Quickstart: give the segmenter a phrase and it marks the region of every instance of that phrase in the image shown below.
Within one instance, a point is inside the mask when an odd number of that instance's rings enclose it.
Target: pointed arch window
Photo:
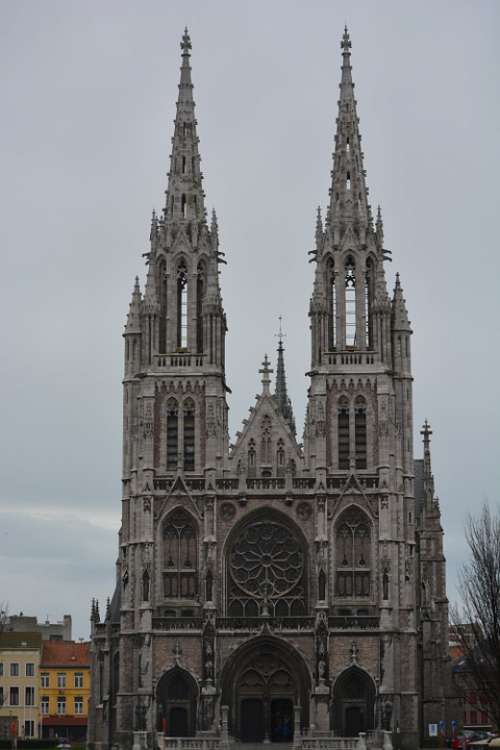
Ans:
[[[177,509],[165,519],[163,527],[163,592],[165,598],[195,599],[197,594],[197,567],[198,563],[197,540],[197,533],[195,523],[191,516],[185,511],[181,509]]]
[[[356,288],[355,265],[354,260],[352,256],[348,256],[345,266],[345,328],[346,346],[350,347],[354,347],[356,343]]]
[[[366,344],[367,348],[372,349],[373,347],[373,288],[374,282],[373,263],[372,258],[368,258],[366,264],[365,289],[364,299],[365,315],[365,326]]]
[[[276,459],[277,469],[277,476],[283,476],[285,472],[285,457],[284,442],[282,438],[280,438],[277,443]]]
[[[183,437],[184,459],[184,471],[194,471],[195,467],[195,405],[193,399],[188,399],[184,402],[183,409],[183,429],[184,433]]]
[[[338,400],[337,419],[338,456],[338,468],[341,470],[345,470],[349,469],[350,448],[349,421],[349,401],[344,395]]]
[[[148,569],[146,568],[144,571],[142,578],[142,600],[147,602],[150,598],[150,574]]]
[[[328,350],[332,352],[335,348],[336,342],[336,291],[335,282],[334,261],[330,258],[327,264],[327,279],[328,301]]]
[[[181,215],[183,219],[187,218],[187,198],[185,194],[182,194],[181,199]]]
[[[358,396],[355,401],[355,407],[354,411],[355,419],[355,461],[356,469],[367,469],[367,428],[366,405],[366,401],[362,396]]]
[[[372,553],[371,546],[371,524],[365,513],[360,508],[349,508],[341,515],[335,527],[336,569],[336,583],[335,590],[336,596],[353,599],[366,597],[370,596],[371,564]]]
[[[254,439],[250,439],[249,443],[248,452],[248,475],[251,477],[255,477],[256,473],[256,454],[255,443]]]
[[[351,189],[351,178],[350,173],[351,172],[347,171],[346,176],[346,189],[350,191]]]
[[[159,264],[158,269],[158,278],[157,283],[158,285],[160,306],[159,321],[159,353],[165,353],[167,349],[166,342],[167,307],[167,280],[165,259],[162,259]]]
[[[205,295],[206,281],[205,267],[204,267],[203,263],[199,263],[197,270],[196,300],[197,326],[196,343],[197,341],[197,353],[203,353],[203,319],[202,315],[203,305],[203,300]]]
[[[178,405],[176,399],[170,398],[167,404],[167,427],[166,431],[167,449],[167,471],[176,471],[178,458]]]
[[[187,269],[184,259],[179,264],[177,275],[177,348],[187,348],[187,332],[188,312],[187,308],[188,302],[188,278]]]

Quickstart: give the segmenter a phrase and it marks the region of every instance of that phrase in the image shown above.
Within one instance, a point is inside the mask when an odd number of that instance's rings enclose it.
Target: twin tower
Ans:
[[[392,297],[388,295],[384,264],[387,259],[380,209],[374,219],[369,203],[350,60],[351,42],[346,28],[341,42],[342,64],[331,188],[325,217],[318,210],[313,257],[316,267],[310,305],[311,367],[303,445],[297,442],[294,417],[286,387],[283,348],[280,340],[274,393],[267,358],[261,367],[262,389],[233,446],[229,444],[225,350],[226,322],[219,281],[219,264],[224,262],[215,214],[207,221],[190,66],[191,42],[186,30],[181,43],[182,62],[165,206],[160,216],[153,214],[144,291],[136,279],[126,325],[123,415],[123,498],[115,592],[101,616],[97,601],[92,603],[93,690],[90,708],[89,742],[95,747],[170,747],[170,737],[205,738],[213,750],[232,741],[319,743],[330,737],[368,736],[373,748],[396,737],[401,746],[417,747],[426,724],[455,719],[449,698],[448,625],[442,533],[430,462],[430,427],[424,425],[424,460],[414,460],[410,323],[398,275]]]

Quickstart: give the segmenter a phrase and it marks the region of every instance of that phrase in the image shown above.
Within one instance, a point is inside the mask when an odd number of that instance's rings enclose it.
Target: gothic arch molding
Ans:
[[[359,503],[349,499],[339,509],[332,520],[329,532],[333,553],[331,561],[333,569],[332,579],[334,596],[345,604],[356,603],[369,604],[374,599],[375,591],[375,571],[376,567],[375,534],[375,522],[369,510]]]
[[[341,672],[336,678],[332,686],[332,722],[334,733],[339,736],[357,736],[359,732],[367,731],[375,727],[376,685],[371,674],[357,664],[352,664]]]
[[[300,652],[287,642],[271,634],[265,634],[251,639],[236,649],[227,660],[221,674],[221,704],[229,706],[229,724],[231,734],[241,738],[245,735],[244,700],[261,701],[264,737],[270,738],[274,730],[273,723],[273,702],[288,701],[289,708],[300,704],[301,710],[301,727],[309,726],[309,707],[312,679],[308,665]]]
[[[156,686],[155,691],[157,718],[157,730],[168,736],[178,737],[187,736],[194,736],[196,729],[197,706],[199,695],[198,683],[190,672],[176,665],[161,676]]]
[[[172,506],[167,502],[165,509],[158,520],[156,534],[156,602],[166,602],[185,603],[189,606],[193,606],[200,589],[199,573],[200,567],[200,525],[194,513],[176,498]]]

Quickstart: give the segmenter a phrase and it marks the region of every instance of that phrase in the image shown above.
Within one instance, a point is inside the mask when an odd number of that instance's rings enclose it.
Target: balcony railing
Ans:
[[[328,616],[328,622],[329,628],[336,630],[378,629],[380,625],[380,618],[377,616]]]
[[[203,619],[200,617],[166,617],[164,618],[153,618],[153,628],[158,630],[175,631],[184,631],[186,630],[201,631],[203,623]]]
[[[256,632],[266,623],[273,631],[286,631],[291,630],[295,631],[310,630],[314,627],[314,617],[292,617],[218,617],[216,621],[218,630]]]
[[[247,478],[246,483],[248,489],[257,490],[268,490],[285,489],[285,478],[279,477],[261,477],[259,478]]]
[[[340,366],[363,365],[373,365],[376,361],[374,352],[348,351],[341,351],[339,352],[328,352],[323,355],[326,364]]]
[[[169,368],[182,368],[203,367],[204,359],[203,354],[179,353],[173,354],[165,354],[155,355],[155,364],[158,369]]]

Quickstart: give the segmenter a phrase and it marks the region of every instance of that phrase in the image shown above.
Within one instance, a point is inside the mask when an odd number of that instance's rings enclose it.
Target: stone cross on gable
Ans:
[[[270,363],[266,352],[262,366],[262,368],[258,370],[261,375],[262,373],[262,391],[263,395],[270,395],[270,382],[271,384],[270,374],[273,373],[273,369],[269,367]]]

